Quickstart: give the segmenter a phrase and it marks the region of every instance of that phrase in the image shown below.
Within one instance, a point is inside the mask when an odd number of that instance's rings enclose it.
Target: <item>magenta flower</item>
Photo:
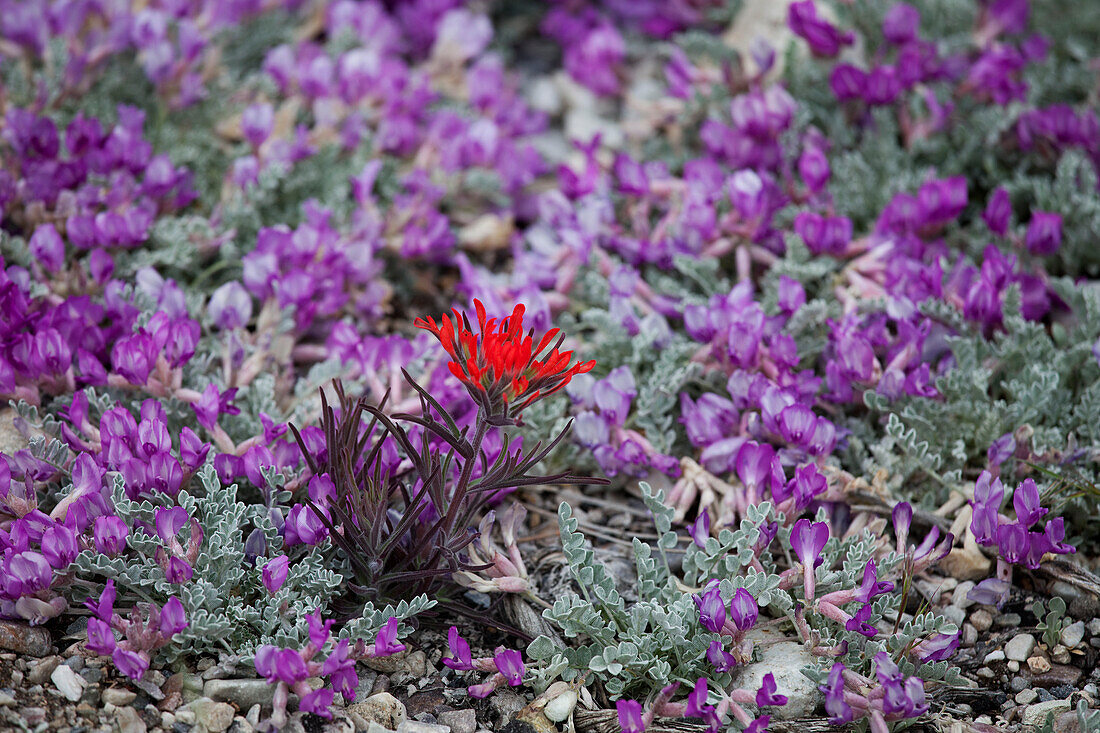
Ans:
[[[788,702],[788,698],[783,695],[777,694],[777,685],[772,673],[767,673],[763,678],[761,687],[758,691],[756,697],[756,703],[758,707],[769,706],[780,706],[784,705]]]
[[[448,643],[451,654],[451,658],[444,658],[441,660],[444,665],[458,671],[468,671],[474,669],[470,646],[459,634],[457,627],[451,626],[448,633]]]
[[[134,680],[140,680],[144,675],[149,666],[149,662],[142,653],[127,650],[117,645],[111,655],[112,660],[115,666],[121,673]]]
[[[1019,522],[1026,527],[1030,527],[1049,511],[1041,506],[1039,490],[1034,480],[1029,478],[1023,481],[1016,489],[1013,495],[1013,506]]]
[[[167,558],[167,566],[165,569],[165,575],[168,582],[175,584],[179,584],[189,581],[193,576],[193,568],[189,563],[182,559],[173,555]]]
[[[870,604],[866,604],[859,609],[845,624],[845,630],[854,631],[870,639],[874,638],[878,633],[876,628],[867,622],[871,613],[871,608]]]
[[[518,686],[522,684],[526,669],[520,652],[516,650],[504,649],[497,653],[494,658],[494,662],[498,670],[505,678],[510,686]]]
[[[817,16],[814,0],[802,0],[789,5],[787,24],[792,32],[805,40],[814,56],[827,58],[836,56],[842,47],[854,43],[854,35],[850,32],[840,32],[831,24]]]
[[[354,701],[359,680],[355,668],[355,660],[350,657],[350,641],[342,638],[336,645],[325,661],[322,666],[322,673],[328,677],[335,691],[340,692],[345,699]]]
[[[870,560],[867,564],[864,571],[861,587],[855,596],[855,599],[864,603],[868,603],[879,595],[891,592],[895,586],[893,582],[887,581],[877,582],[877,569],[874,560]]]
[[[188,625],[185,612],[181,602],[177,597],[172,597],[165,603],[160,612],[159,623],[159,629],[162,635],[166,637],[170,637],[187,627]]]
[[[88,622],[88,626],[87,630],[88,640],[86,645],[89,650],[101,655],[107,656],[112,654],[116,646],[116,641],[110,624],[95,617],[91,617]]]
[[[743,733],[765,733],[767,730],[770,723],[771,716],[767,715],[763,715],[756,718],[746,726]]]
[[[812,523],[804,518],[798,520],[794,525],[791,532],[791,542],[792,548],[798,557],[804,568],[804,590],[808,601],[813,599],[815,586],[814,570],[819,561],[823,549],[829,538],[829,532],[828,525],[823,522]]]
[[[699,612],[701,625],[709,631],[716,633],[720,632],[726,621],[726,610],[717,584],[712,584],[701,594],[692,595]]]
[[[77,538],[75,532],[70,528],[60,524],[54,524],[45,530],[42,536],[41,543],[42,553],[51,566],[59,570],[65,570],[78,554]]]
[[[175,540],[180,530],[190,517],[184,507],[174,506],[166,508],[158,508],[155,513],[155,524],[157,535],[166,542],[171,542]]]
[[[1035,210],[1029,223],[1025,237],[1025,242],[1028,250],[1033,254],[1044,256],[1052,255],[1058,251],[1062,240],[1062,216],[1058,214]]]
[[[98,600],[93,602],[90,598],[85,601],[85,606],[91,610],[96,617],[105,622],[109,623],[113,613],[113,607],[116,597],[116,589],[113,579],[108,579],[102,592]]]
[[[645,725],[642,714],[642,706],[638,701],[625,699],[621,699],[616,702],[618,720],[622,733],[644,733],[645,729]]]
[[[93,529],[93,538],[95,547],[97,551],[112,557],[119,555],[126,549],[126,539],[129,533],[129,529],[124,520],[114,515],[103,515],[95,518]]]
[[[739,631],[746,631],[754,625],[758,617],[759,609],[755,598],[744,588],[739,588],[734,595],[730,603],[730,618]]]
[[[269,593],[274,594],[281,588],[287,579],[289,567],[289,558],[285,555],[281,555],[267,562],[262,569],[262,582]]]
[[[309,677],[309,673],[306,663],[296,649],[282,649],[269,645],[263,645],[257,649],[254,658],[254,665],[258,674],[266,679],[272,684],[282,681],[291,686]]]
[[[710,537],[710,527],[711,523],[709,513],[705,508],[699,514],[695,522],[690,525],[688,530],[694,544],[701,549],[705,547],[706,540]]]
[[[302,696],[298,709],[316,714],[327,719],[332,719],[332,714],[330,710],[334,697],[334,693],[332,689],[326,688],[321,688]]]
[[[993,193],[988,202],[982,216],[988,228],[996,235],[1003,236],[1007,233],[1012,211],[1011,201],[1008,191],[1002,187],[998,187]]]
[[[398,621],[395,617],[390,617],[384,625],[379,630],[377,634],[374,646],[374,652],[375,656],[387,656],[398,653],[406,649],[406,645],[402,644],[397,641]]]
[[[330,630],[335,621],[333,620],[322,621],[319,608],[313,613],[307,614],[306,616],[310,641],[316,648],[322,648],[330,637]]]
[[[844,688],[843,673],[846,667],[840,662],[836,662],[831,669],[825,684],[818,687],[825,697],[825,710],[832,725],[842,725],[852,721],[854,716],[852,708],[844,701]]]
[[[1020,563],[1028,553],[1030,548],[1027,528],[1017,523],[999,525],[996,531],[995,540],[1001,554],[1007,562],[1015,564]]]
[[[737,658],[732,654],[725,651],[720,640],[714,640],[708,647],[706,654],[707,659],[714,667],[718,673],[730,671],[737,665]]]
[[[889,10],[884,18],[882,26],[883,37],[892,44],[901,45],[917,38],[920,20],[920,13],[915,7],[903,2],[895,5]]]

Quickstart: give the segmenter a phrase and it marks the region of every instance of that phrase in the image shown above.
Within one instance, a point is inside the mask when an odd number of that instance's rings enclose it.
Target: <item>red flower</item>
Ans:
[[[489,415],[515,416],[532,403],[563,388],[574,375],[588,372],[595,366],[595,361],[580,362],[570,365],[572,351],[561,352],[559,348],[564,338],[556,327],[535,341],[533,328],[525,334],[523,330],[524,305],[516,305],[511,315],[499,321],[495,318],[487,319],[484,305],[475,298],[479,333],[474,333],[466,316],[453,309],[453,316],[443,315],[439,324],[432,318],[416,318],[414,326],[430,331],[437,337],[451,358],[449,370],[464,383],[471,395]]]

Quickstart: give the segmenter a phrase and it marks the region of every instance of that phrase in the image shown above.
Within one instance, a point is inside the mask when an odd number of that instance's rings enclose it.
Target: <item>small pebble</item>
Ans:
[[[67,700],[74,702],[80,700],[86,683],[85,680],[70,667],[66,665],[59,665],[54,670],[50,677],[52,682]]]
[[[970,622],[963,625],[961,641],[960,643],[963,648],[970,648],[974,646],[978,637],[978,631]]]
[[[1015,660],[1011,660],[1006,665],[1007,669],[1013,673],[1019,672],[1021,667],[1019,662]]]
[[[1013,613],[1012,613],[998,615],[994,620],[994,624],[1001,628],[1016,628],[1020,626],[1022,622],[1021,614]]]
[[[1032,673],[1037,674],[1041,674],[1051,670],[1051,663],[1046,657],[1038,655],[1028,658],[1027,662],[1028,666]]]
[[[974,612],[970,617],[970,623],[979,631],[986,631],[992,626],[993,620],[992,615],[986,609],[982,608]]]
[[[996,662],[1005,660],[1005,652],[1001,650],[996,650],[986,655],[983,661],[986,665]]]
[[[1035,646],[1036,642],[1033,636],[1024,632],[1013,637],[1004,647],[1004,654],[1008,659],[1023,662],[1027,660]]]
[[[995,673],[989,667],[983,667],[977,670],[976,675],[985,679],[991,679],[995,677]]]
[[[1063,645],[1069,649],[1075,648],[1083,641],[1085,632],[1085,624],[1081,621],[1076,621],[1063,629],[1060,635],[1060,640]]]
[[[1010,687],[1014,693],[1018,693],[1024,690],[1028,684],[1027,680],[1019,676],[1011,678]],[[1026,704],[1025,702],[1020,704]]]
[[[1024,689],[1017,693],[1014,699],[1019,705],[1028,705],[1035,701],[1039,697],[1038,693],[1033,689]]]
[[[1094,618],[1087,623],[1087,628],[1090,634],[1096,636],[1100,635],[1100,618]]]

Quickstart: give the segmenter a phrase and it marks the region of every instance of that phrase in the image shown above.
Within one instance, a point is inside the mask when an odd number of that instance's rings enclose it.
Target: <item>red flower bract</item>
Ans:
[[[483,303],[474,299],[479,333],[474,332],[467,317],[454,308],[452,316],[444,313],[439,324],[432,318],[417,318],[413,324],[434,334],[451,357],[449,364],[450,371],[463,382],[474,399],[491,416],[515,417],[530,404],[563,388],[574,375],[589,372],[595,365],[594,361],[580,362],[570,365],[573,351],[559,351],[564,338],[556,327],[535,340],[534,329],[524,333],[523,326],[524,305],[516,305],[511,315],[505,319],[488,318]]]

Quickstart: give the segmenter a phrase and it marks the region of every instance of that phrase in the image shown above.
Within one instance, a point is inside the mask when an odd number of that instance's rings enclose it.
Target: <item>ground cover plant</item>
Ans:
[[[424,733],[494,730],[787,730],[793,723],[895,731],[912,726],[1100,731],[1100,305],[1100,8],[1052,0],[641,1],[263,0],[124,3],[0,0],[0,647],[0,716],[14,729],[366,730],[372,725]]]

